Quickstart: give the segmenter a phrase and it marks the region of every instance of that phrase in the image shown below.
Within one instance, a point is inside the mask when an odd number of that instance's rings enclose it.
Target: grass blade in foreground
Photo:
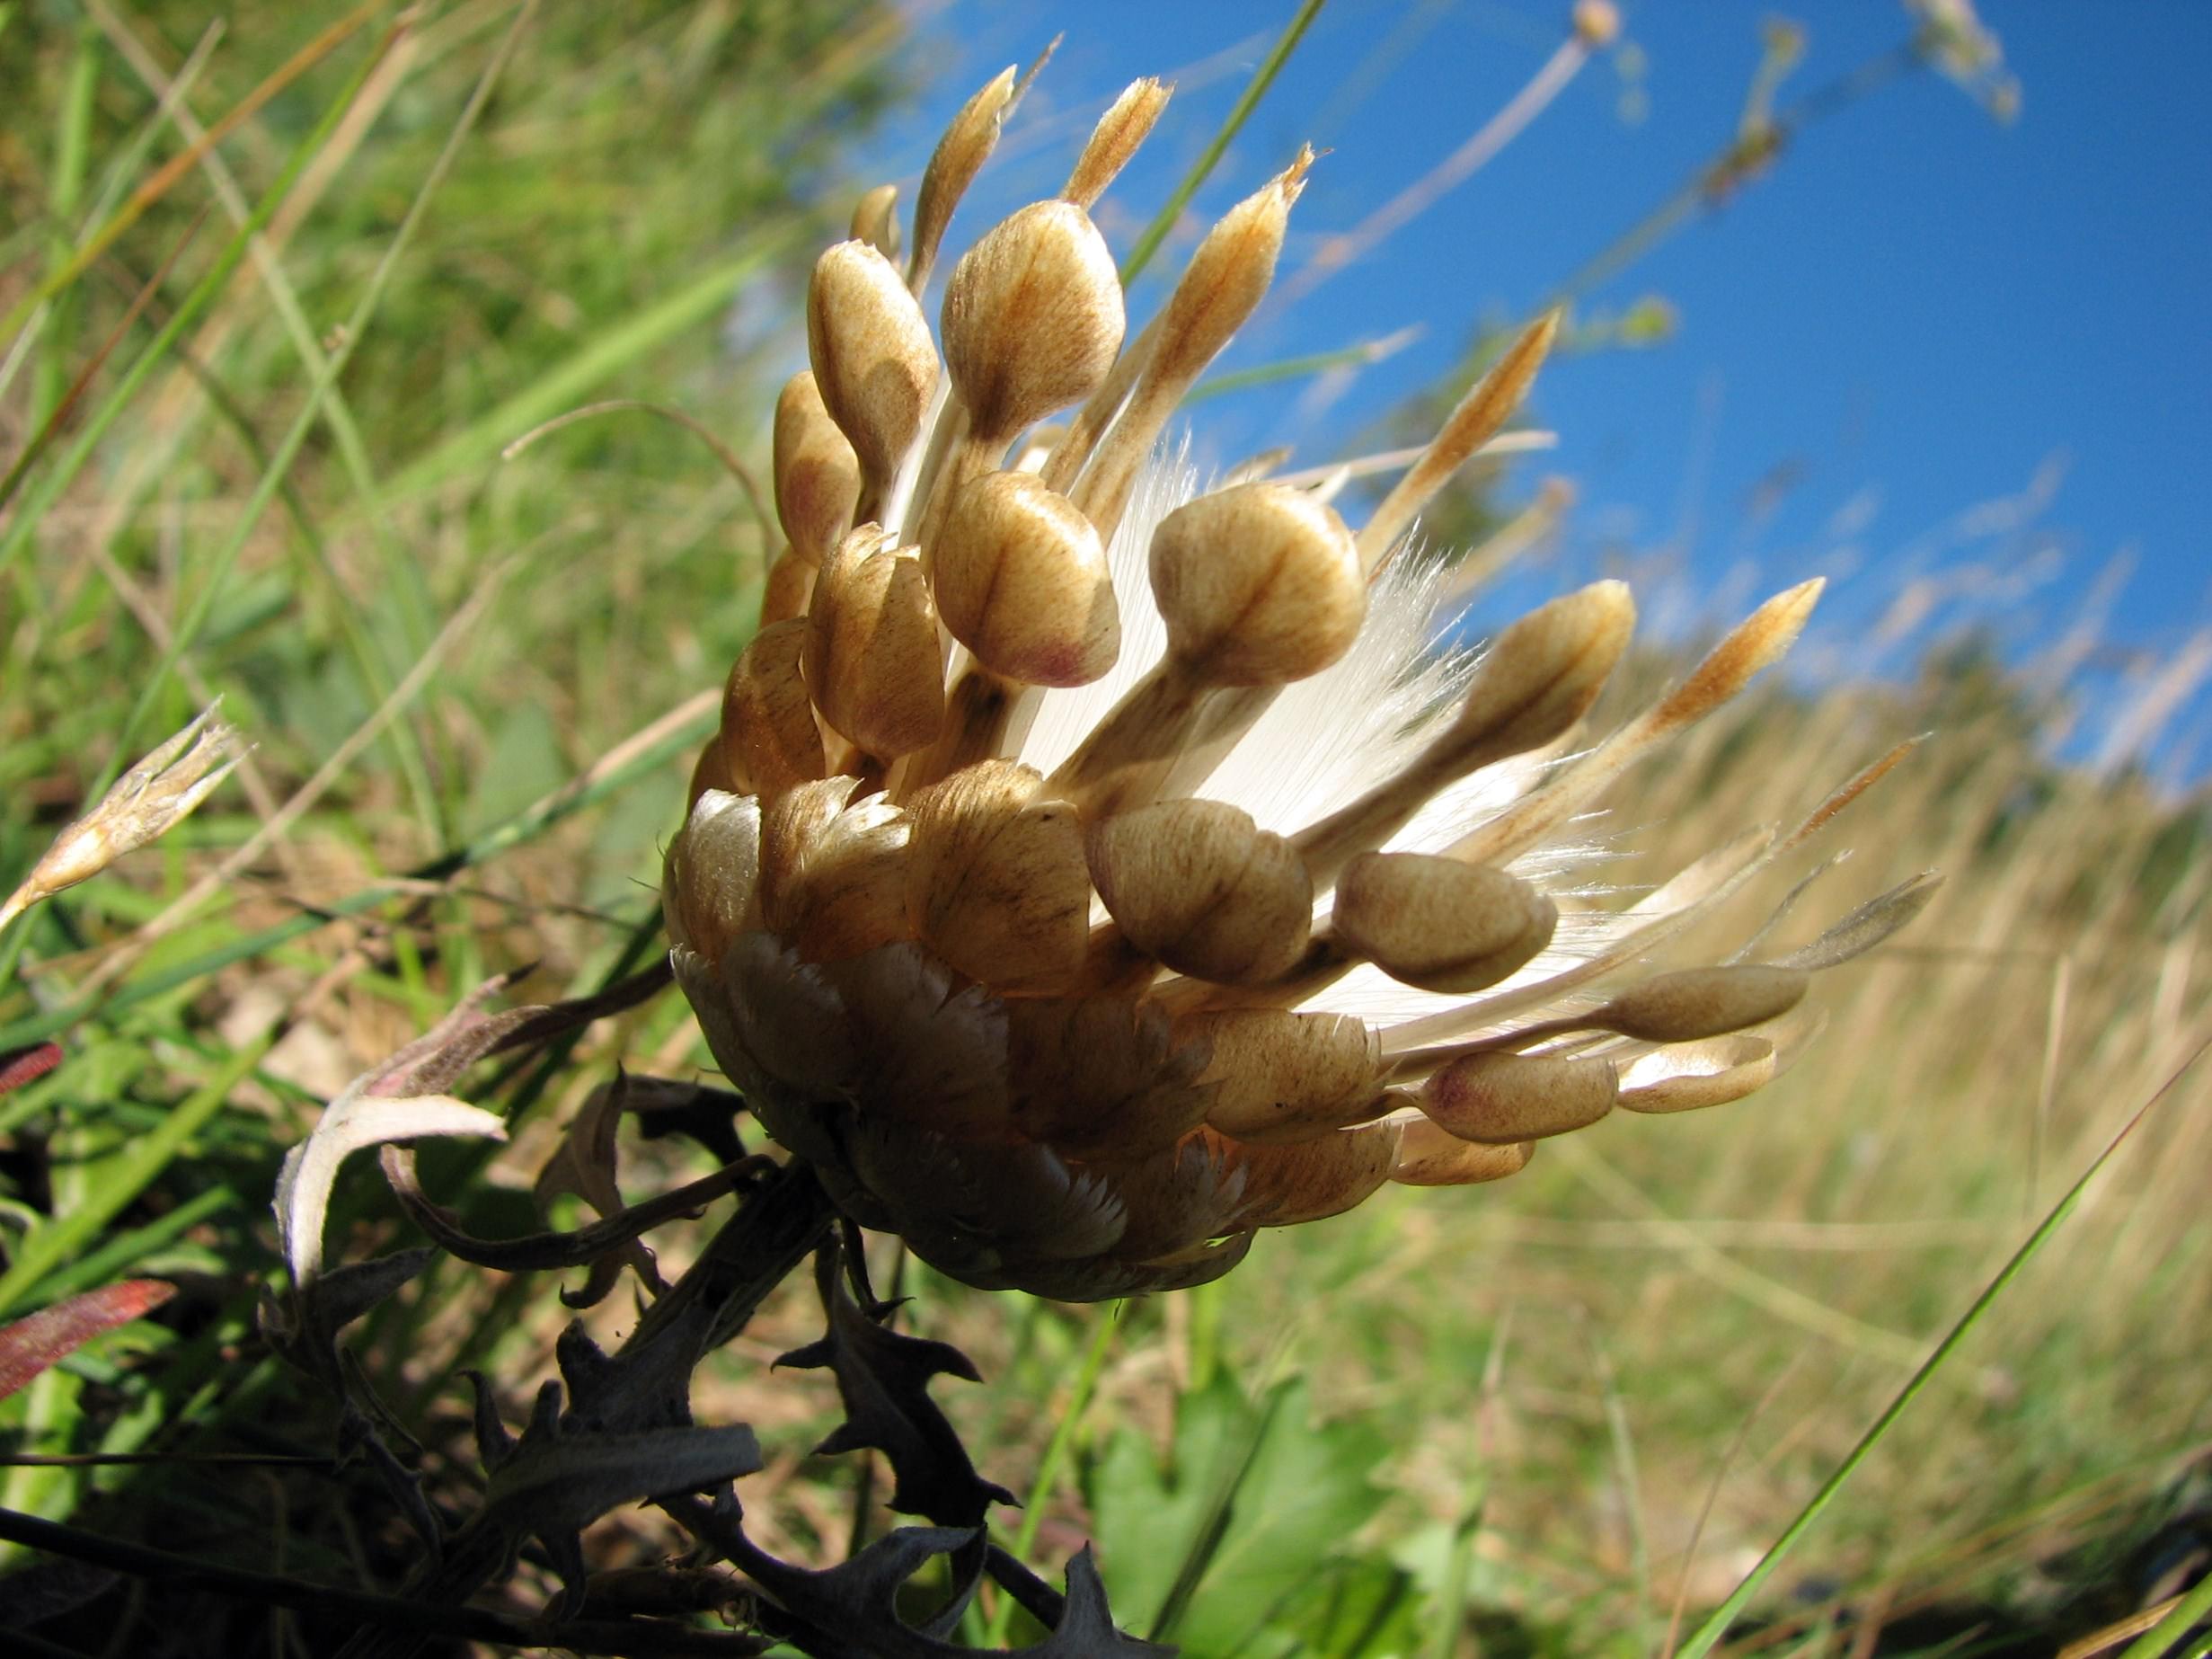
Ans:
[[[2128,1120],[2019,1247],[1836,1470],[1728,1599],[1702,1624],[1680,1650],[1681,1659],[1696,1659],[1712,1650],[1752,1598],[1854,1473],[2011,1283],[2068,1218],[2090,1185],[2132,1134],[2212,1046],[2208,1037]]]

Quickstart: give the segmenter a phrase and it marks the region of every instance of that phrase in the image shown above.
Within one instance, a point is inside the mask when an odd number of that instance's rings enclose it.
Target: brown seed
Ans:
[[[1366,617],[1367,590],[1350,536],[1332,509],[1305,492],[1270,483],[1257,483],[1199,497],[1166,516],[1155,530],[1149,553],[1153,590],[1167,629],[1170,653],[1206,683],[1217,686],[1273,686],[1305,678],[1331,665],[1349,651]]]
[[[1455,1137],[1491,1145],[1508,1145],[1567,1132],[1596,1122],[1612,1110],[1618,1085],[1613,1063],[1604,1060],[1545,1058],[1492,1052],[1466,1056],[1438,1070],[1420,1090],[1420,1106],[1429,1118]]]
[[[977,477],[960,491],[928,554],[934,597],[947,629],[994,673],[1026,685],[1069,687],[1090,683],[1110,670],[1119,650],[1119,612],[1104,550],[1089,521],[1062,497],[1031,475],[997,471]]]
[[[1803,970],[1756,963],[1682,970],[1659,976],[1619,995],[1580,1023],[1651,1042],[1687,1042],[1716,1036],[1774,1018],[1798,1005],[1809,984],[1809,973]]]
[[[801,371],[787,383],[776,404],[773,439],[774,493],[777,513],[792,551],[817,566],[851,527],[861,486],[859,462],[852,446],[831,418],[811,371]]]
[[[1258,830],[1248,814],[1223,803],[1188,799],[1162,803],[1093,824],[1085,838],[1090,871],[1104,904],[1132,945],[1181,972],[1225,984],[1264,982],[1294,966],[1305,947],[1311,923],[1312,891],[1303,865],[1283,838]]]
[[[820,734],[800,666],[810,627],[806,617],[794,617],[760,630],[735,662],[725,688],[721,742],[730,776],[748,779],[754,792],[771,798],[801,783],[824,777],[826,767]]]
[[[1436,992],[1468,992],[1491,987],[1525,965],[1549,943],[1557,921],[1556,906],[1535,888],[1500,871],[1416,853],[1366,853],[1349,861],[1340,879],[1332,915],[1333,934],[1344,947],[1404,983]]]
[[[948,281],[942,317],[946,361],[956,390],[969,412],[978,446],[1001,448],[1025,427],[1091,395],[1111,369],[1126,324],[1119,276],[1104,241],[1082,208],[1062,200],[1031,204],[993,228],[961,257]]]
[[[1341,1128],[1373,1116],[1383,1092],[1379,1039],[1363,1021],[1349,1016],[1265,1009],[1201,1014],[1177,1024],[1178,1036],[1210,1046],[1211,1057],[1201,1079],[1216,1091],[1206,1121],[1223,1134],[1254,1143],[1301,1140]]]
[[[1418,1186],[1453,1186],[1478,1184],[1510,1176],[1526,1167],[1535,1150],[1533,1140],[1491,1145],[1463,1140],[1425,1118],[1403,1124],[1397,1156],[1389,1179],[1397,1184]]]
[[[808,315],[810,357],[822,402],[858,457],[866,496],[880,497],[917,436],[936,385],[939,363],[925,317],[889,260],[866,242],[848,241],[830,247],[818,259],[810,289]]]
[[[1067,802],[1036,799],[1041,780],[1034,769],[1007,761],[987,761],[968,767],[913,794],[905,806],[910,821],[908,909],[920,938],[951,966],[1002,991],[1055,991],[1067,989],[1082,965],[1088,936],[1091,891],[1077,814]]]
[[[924,747],[937,737],[944,716],[944,690],[938,620],[915,553],[892,547],[877,527],[869,524],[853,531],[824,563],[809,612],[809,634],[801,664],[809,691],[824,721],[869,755],[886,760]]]

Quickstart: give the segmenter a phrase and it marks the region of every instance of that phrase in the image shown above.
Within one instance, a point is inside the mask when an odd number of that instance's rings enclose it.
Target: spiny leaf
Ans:
[[[945,1526],[979,1525],[992,1503],[1015,1504],[1013,1494],[979,1477],[956,1433],[926,1392],[928,1381],[942,1374],[979,1382],[973,1362],[950,1344],[902,1335],[870,1320],[851,1298],[837,1271],[837,1252],[832,1246],[817,1252],[816,1281],[829,1327],[821,1340],[780,1357],[777,1365],[832,1370],[847,1417],[844,1424],[815,1449],[821,1456],[871,1447],[886,1453],[896,1478],[889,1506],[900,1513],[921,1514]]]

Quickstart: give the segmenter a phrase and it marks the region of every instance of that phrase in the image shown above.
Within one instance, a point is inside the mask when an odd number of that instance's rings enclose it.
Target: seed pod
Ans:
[[[802,675],[801,660],[810,625],[805,617],[793,617],[760,630],[739,657],[726,683],[721,729],[724,762],[731,776],[749,779],[754,792],[771,799],[799,784],[825,776],[826,766],[820,734]]]
[[[1388,1179],[1396,1158],[1401,1131],[1396,1123],[1376,1122],[1283,1145],[1260,1145],[1229,1140],[1208,1130],[1200,1132],[1223,1145],[1227,1170],[1244,1175],[1245,1203],[1237,1219],[1244,1224],[1270,1227],[1294,1225],[1338,1214],[1362,1202]]]
[[[1111,369],[1125,328],[1122,292],[1115,266],[1102,238],[1082,208],[1066,200],[1034,203],[999,223],[961,257],[947,283],[942,319],[946,361],[979,447],[1002,448],[1023,428],[1091,395]]]
[[[1294,838],[1320,887],[1332,880],[1352,855],[1381,845],[1405,825],[1441,788],[1485,765],[1549,744],[1570,730],[1594,702],[1633,630],[1634,607],[1626,584],[1607,580],[1553,600],[1508,626],[1484,653],[1456,719],[1412,763],[1349,806],[1302,831]]]
[[[1164,517],[1155,532],[1149,554],[1153,591],[1166,626],[1170,654],[1208,685],[1267,686],[1301,679],[1330,666],[1349,650],[1366,617],[1367,590],[1349,534],[1333,510],[1306,492],[1262,482],[1199,497]]]
[[[1558,918],[1555,904],[1531,886],[1499,870],[1415,853],[1367,853],[1352,859],[1342,874],[1333,910],[1333,932],[1341,945],[1402,982],[1436,992],[1468,992],[1494,985],[1534,958],[1550,941]]]
[[[818,566],[851,527],[861,486],[859,462],[852,446],[830,417],[812,372],[801,371],[786,383],[776,406],[773,438],[774,493],[777,513],[792,550],[810,563]]]
[[[759,869],[761,812],[757,800],[710,790],[701,796],[665,856],[662,895],[665,923],[673,946],[695,951],[709,963],[718,963],[738,935],[758,924],[754,903]]]
[[[1380,1039],[1362,1020],[1348,1016],[1264,1009],[1202,1014],[1177,1024],[1178,1037],[1210,1046],[1211,1056],[1200,1081],[1216,1090],[1205,1119],[1214,1129],[1236,1140],[1256,1143],[1300,1140],[1348,1126],[1375,1115],[1384,1093]]]
[[[1668,1113],[1730,1103],[1763,1087],[1777,1074],[1778,1058],[1774,1043],[1765,1037],[1739,1034],[1695,1043],[1657,1050],[1631,1062],[1623,1071],[1618,1103],[1623,1108],[1648,1113]]]
[[[1647,1042],[1680,1042],[1712,1037],[1761,1023],[1786,1012],[1801,999],[1810,981],[1805,970],[1756,963],[1683,970],[1660,975],[1618,996],[1578,1023]]]
[[[909,828],[902,813],[876,796],[845,805],[856,780],[843,776],[800,785],[762,809],[762,915],[767,926],[810,963],[837,962],[911,936],[906,911],[904,856]]]
[[[1027,993],[1066,989],[1082,965],[1087,938],[1091,891],[1076,812],[1067,802],[1036,799],[1041,779],[1033,769],[1004,760],[976,764],[914,794],[906,803],[912,831],[908,862],[908,914],[921,939],[952,968],[1004,991]]]
[[[1118,392],[1087,405],[1046,475],[1057,487],[1070,488],[1074,469],[1099,446],[1072,497],[1109,542],[1125,510],[1136,477],[1158,433],[1199,376],[1257,306],[1271,280],[1291,208],[1301,192],[1314,154],[1306,147],[1286,171],[1226,213],[1199,244],[1165,306],[1128,356],[1142,366],[1127,363],[1113,377],[1119,383],[1136,367],[1136,380],[1117,421]]]
[[[1612,1109],[1617,1092],[1617,1077],[1609,1060],[1564,1059],[1491,1052],[1465,1056],[1439,1069],[1420,1089],[1420,1108],[1432,1121],[1455,1137],[1491,1145],[1506,1145],[1567,1132],[1597,1122]]]
[[[1463,1140],[1425,1118],[1402,1124],[1397,1157],[1389,1178],[1395,1184],[1418,1186],[1454,1186],[1478,1184],[1508,1177],[1526,1167],[1535,1149],[1533,1140],[1491,1145]]]
[[[1222,803],[1186,798],[1146,807],[1093,824],[1085,839],[1090,871],[1102,901],[1132,945],[1179,971],[1219,983],[1260,983],[1289,971],[1305,949],[1311,924],[1312,892],[1304,867],[1283,838],[1258,830],[1248,813]]]
[[[937,617],[915,553],[891,547],[878,528],[869,524],[852,532],[824,563],[808,615],[809,631],[802,665],[807,688],[824,721],[869,755],[888,760],[934,741],[944,720],[944,692]]]
[[[1007,1002],[1006,1070],[1012,1084],[1014,1126],[1069,1157],[1110,1159],[1142,1158],[1167,1150],[1202,1122],[1209,1092],[1195,1083],[1206,1056],[1204,1047],[1182,1041],[1158,1008],[1125,998],[1019,998]]]
[[[850,238],[866,242],[896,264],[901,245],[897,211],[898,186],[887,182],[867,191],[855,206],[849,227]]]
[[[810,290],[808,315],[810,357],[821,399],[859,458],[865,497],[880,498],[918,433],[936,384],[938,362],[929,327],[918,304],[889,261],[868,243],[849,240],[828,248],[817,262]]]
[[[1028,685],[1070,687],[1090,683],[1111,670],[1119,647],[1119,613],[1106,555],[1089,520],[1033,475],[997,471],[975,478],[959,492],[929,555],[935,601],[947,629],[995,674]]]
[[[764,587],[760,621],[762,629],[808,614],[818,566],[787,546],[770,565]]]
[[[1172,91],[1155,78],[1147,77],[1132,83],[1100,119],[1060,195],[1063,200],[1088,211],[1149,134]]]

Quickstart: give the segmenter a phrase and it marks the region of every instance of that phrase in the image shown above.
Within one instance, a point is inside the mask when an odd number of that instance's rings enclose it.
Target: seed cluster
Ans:
[[[1553,316],[1522,333],[1362,526],[1348,526],[1322,487],[1253,477],[1146,515],[1145,471],[1172,413],[1266,293],[1311,151],[1227,213],[1201,242],[1158,316],[1130,339],[1115,263],[1088,211],[1160,117],[1168,90],[1140,80],[1102,119],[1060,193],[994,226],[950,270],[934,338],[920,302],[954,209],[1020,91],[1010,69],[962,108],[926,169],[903,268],[892,192],[872,191],[815,269],[807,306],[810,367],[783,389],[774,423],[774,501],[788,546],[770,571],[759,630],[730,671],[720,730],[698,759],[688,821],[668,849],[664,894],[674,965],[717,1058],[774,1136],[812,1166],[842,1209],[967,1282],[1081,1300],[1204,1282],[1240,1261],[1257,1229],[1336,1214],[1385,1184],[1466,1185],[1517,1172],[1540,1140],[1624,1109],[1661,1113],[1739,1098],[1787,1060],[1787,1016],[1815,971],[1871,945],[1916,910],[1931,883],[1908,881],[1790,956],[1660,972],[1600,999],[1584,987],[1631,969],[1814,830],[1897,757],[1856,777],[1793,833],[1742,836],[1565,949],[1558,900],[1530,877],[1533,856],[1632,760],[1726,699],[1790,646],[1819,590],[1808,582],[1761,606],[1667,696],[1571,764],[1539,767],[1577,732],[1630,638],[1634,607],[1618,581],[1571,592],[1507,627],[1369,785],[1280,834],[1208,787],[1283,694],[1364,649],[1374,604],[1426,502],[1512,415],[1553,341]],[[1023,759],[1045,705],[1120,668],[1128,687],[1075,744],[1043,766]],[[1439,845],[1407,835],[1432,802],[1501,764],[1524,781],[1502,806]],[[1135,537],[1160,627],[1156,658],[1127,674],[1124,614],[1147,596],[1116,587],[1113,549]],[[1359,975],[1407,988],[1411,1017],[1370,1019],[1332,999]]]

